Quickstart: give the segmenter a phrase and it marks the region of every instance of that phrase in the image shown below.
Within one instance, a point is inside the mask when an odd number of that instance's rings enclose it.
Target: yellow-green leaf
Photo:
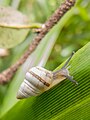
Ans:
[[[3,48],[11,48],[22,42],[24,40],[25,40],[26,37],[31,27],[32,28],[36,28],[41,27],[41,24],[35,23],[30,23],[30,21],[29,21],[27,16],[24,15],[20,12],[10,7],[0,7],[0,47]]]

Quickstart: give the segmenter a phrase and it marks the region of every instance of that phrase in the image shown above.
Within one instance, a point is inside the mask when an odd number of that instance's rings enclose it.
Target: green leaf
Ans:
[[[28,20],[27,16],[24,15],[20,12],[16,10],[11,7],[4,7],[0,6],[0,26],[13,27],[11,26],[15,27],[14,26],[17,28],[20,26],[28,25],[29,24],[29,20]]]
[[[26,120],[24,119],[31,120],[64,120],[73,120],[73,119],[77,120],[81,120],[81,119],[85,120],[89,118],[90,116],[88,113],[90,112],[90,74],[89,76],[90,72],[90,41],[89,43],[82,48],[83,49],[78,50],[71,60],[70,62],[70,66],[71,66],[69,70],[71,75],[73,75],[74,79],[80,84],[77,86],[73,85],[69,80],[66,80],[62,82],[50,90],[46,92],[41,95],[36,97],[32,97],[28,99],[17,102],[15,106],[14,106],[7,112],[5,116],[3,116],[2,120],[6,120],[8,117],[8,120],[14,120],[19,119]],[[62,67],[60,66],[57,68],[59,69]]]
[[[10,48],[14,47],[20,43],[24,40],[25,40],[26,37],[29,31],[24,29],[19,30],[15,29],[7,28],[0,27],[0,47],[3,48]],[[18,36],[19,36],[19,37],[18,38]]]
[[[41,26],[41,24],[37,23],[30,23],[30,21],[29,21],[27,16],[24,15],[20,12],[10,7],[0,7],[0,47],[3,48],[11,48],[17,45],[23,41],[23,39],[24,41],[26,37],[30,30],[30,28],[40,28]]]

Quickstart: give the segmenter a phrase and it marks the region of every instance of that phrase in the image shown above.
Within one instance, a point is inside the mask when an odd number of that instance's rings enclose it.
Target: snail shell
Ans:
[[[26,98],[32,96],[36,96],[40,94],[46,90],[50,85],[52,82],[52,76],[53,76],[52,72],[45,69],[41,67],[37,67],[39,66],[31,68],[28,72],[27,72],[24,80],[20,87],[20,88],[17,94],[17,98],[19,99]]]

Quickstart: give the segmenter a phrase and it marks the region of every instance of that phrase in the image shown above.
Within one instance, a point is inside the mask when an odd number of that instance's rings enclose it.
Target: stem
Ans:
[[[26,25],[28,24],[24,25],[10,25],[4,24],[0,24],[0,27],[3,27],[16,29],[41,29],[42,25],[43,24],[36,23],[32,23],[30,24]]]
[[[71,7],[74,6],[76,0],[65,0],[65,1],[55,12],[49,19],[50,20],[47,20],[43,27],[41,29],[40,33],[34,38],[33,42],[32,42],[27,50],[17,62],[9,68],[4,71],[0,74],[0,84],[4,84],[8,83],[13,76],[16,72],[19,67],[25,62],[28,57],[36,48],[40,42],[49,31],[57,22],[58,24],[58,22],[67,11],[70,10]]]

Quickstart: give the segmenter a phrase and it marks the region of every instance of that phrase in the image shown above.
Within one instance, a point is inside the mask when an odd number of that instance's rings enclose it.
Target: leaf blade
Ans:
[[[11,7],[4,7],[0,6],[0,47],[3,48],[10,48],[14,47],[19,44],[23,41],[24,41],[28,34],[30,30],[30,29],[35,28],[40,28],[41,26],[41,24],[37,23],[30,23],[30,22],[27,16],[26,16],[20,12],[16,10]]]
[[[27,120],[33,120],[33,119],[37,120],[42,120],[54,119],[67,118],[68,114],[67,113],[65,117],[62,116],[68,109],[72,112],[70,109],[72,108],[74,111],[75,107],[73,106],[79,106],[77,105],[82,103],[80,102],[86,103],[89,99],[89,104],[90,102],[90,86],[89,88],[90,80],[89,82],[90,76],[89,77],[90,69],[90,63],[89,65],[90,57],[90,42],[81,49],[77,52],[71,60],[70,63],[71,67],[69,71],[70,71],[70,75],[71,73],[76,79],[79,83],[79,85],[77,86],[73,86],[73,84],[68,81],[69,80],[64,81],[60,84],[59,84],[55,87],[47,92],[46,92],[39,96],[30,98],[26,100],[20,101],[9,111],[7,112],[6,116],[4,116],[2,120],[8,117],[9,120],[16,119],[18,116],[18,118],[23,120],[27,118]],[[17,109],[19,111],[14,115],[16,116],[11,117],[11,113],[12,115]],[[83,117],[83,114],[82,116],[82,120],[86,114],[87,114],[87,111],[85,115],[85,112]],[[70,116],[69,115],[68,119],[74,118]],[[87,59],[85,62],[84,60],[86,57],[87,55]],[[18,114],[20,113],[21,110],[22,115]],[[78,113],[77,113],[78,119],[79,119]],[[72,114],[75,114],[74,117],[76,114],[76,112]],[[77,62],[78,64],[80,66],[78,66],[77,66]],[[60,65],[59,69],[61,67]],[[78,67],[80,67],[80,69],[78,68]],[[84,63],[84,67],[83,65]],[[20,108],[19,106],[20,104]],[[87,110],[89,110],[88,108]]]

